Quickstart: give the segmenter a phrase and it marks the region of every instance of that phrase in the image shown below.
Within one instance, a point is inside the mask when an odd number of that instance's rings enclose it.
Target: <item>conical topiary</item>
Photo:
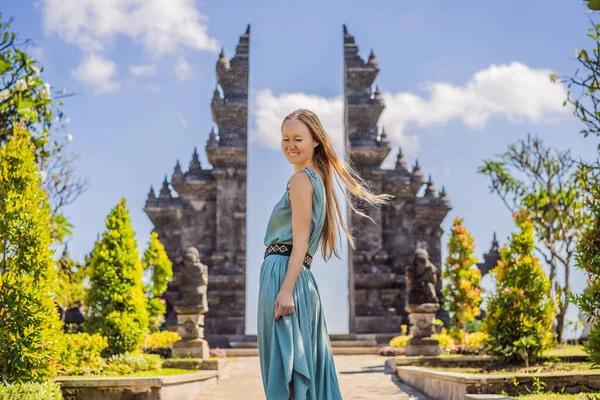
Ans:
[[[526,211],[513,214],[515,220],[521,231],[513,234],[509,245],[501,250],[498,266],[491,271],[496,280],[496,290],[487,303],[487,313],[483,323],[483,329],[489,336],[487,344],[491,354],[510,360],[523,359],[527,365],[530,360],[534,360],[553,344],[553,320],[555,316],[554,302],[550,292],[551,283],[534,254],[533,224],[527,220]]]
[[[142,277],[143,271],[125,199],[123,199],[111,211],[106,220],[106,229],[92,251],[90,262],[90,286],[86,298],[86,303],[88,310],[86,329],[89,333],[98,333],[107,338],[109,346],[104,355],[122,354],[139,348],[143,341],[147,330],[148,320]]]

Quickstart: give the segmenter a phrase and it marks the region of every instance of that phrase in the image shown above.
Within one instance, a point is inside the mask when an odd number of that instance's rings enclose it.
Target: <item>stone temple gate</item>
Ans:
[[[381,164],[392,149],[384,130],[379,131],[377,123],[385,105],[379,89],[371,90],[380,67],[372,51],[366,62],[360,57],[353,37],[344,25],[343,35],[344,55],[344,115],[346,152],[358,172],[378,194],[384,192],[395,196],[392,204],[379,208],[366,208],[365,212],[377,223],[348,214],[348,223],[356,238],[356,250],[349,248],[348,260],[349,302],[349,334],[392,335],[398,332],[401,324],[409,324],[405,309],[405,269],[412,261],[416,248],[425,248],[439,273],[441,269],[441,224],[451,207],[443,188],[438,194],[430,178],[425,181],[418,162],[409,169],[399,148],[395,169],[382,169]],[[206,147],[206,155],[213,169],[202,168],[196,148],[185,173],[178,160],[170,180],[166,177],[157,197],[152,187],[144,207],[174,266],[174,274],[187,246],[197,247],[203,263],[209,266],[208,312],[205,316],[205,336],[211,346],[229,347],[230,342],[245,341],[246,205],[249,59],[250,31],[249,27],[240,38],[233,58],[227,59],[222,50],[216,65],[217,85],[211,101],[212,116],[217,129],[211,131]],[[167,306],[167,325],[176,324],[172,308]],[[441,310],[437,315],[444,320],[446,316]],[[423,196],[416,196],[425,184]],[[438,278],[438,293],[442,283]]]

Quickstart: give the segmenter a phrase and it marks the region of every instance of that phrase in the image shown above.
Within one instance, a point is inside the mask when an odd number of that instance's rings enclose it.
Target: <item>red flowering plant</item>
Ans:
[[[482,301],[480,284],[481,280],[481,273],[477,266],[477,259],[474,255],[475,248],[473,236],[463,227],[463,218],[456,218],[454,221],[448,246],[448,254],[442,276],[446,283],[442,291],[444,298],[444,306],[451,316],[451,323],[454,329],[449,332],[464,346],[465,340],[466,323],[474,320],[480,313],[479,305]]]

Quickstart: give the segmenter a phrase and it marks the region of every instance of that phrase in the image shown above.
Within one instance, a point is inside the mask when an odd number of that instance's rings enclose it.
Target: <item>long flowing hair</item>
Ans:
[[[340,158],[335,151],[331,138],[327,135],[319,119],[315,113],[306,109],[298,109],[290,114],[283,120],[281,130],[286,121],[295,119],[304,123],[312,134],[313,139],[320,144],[314,149],[313,163],[321,174],[325,189],[326,205],[326,215],[321,240],[321,247],[323,258],[327,261],[333,254],[341,260],[336,244],[338,237],[338,230],[340,226],[346,234],[351,247],[355,249],[355,242],[354,238],[344,222],[333,182],[333,177],[343,190],[347,203],[353,212],[374,222],[372,218],[367,215],[354,205],[352,196],[363,203],[367,203],[373,206],[388,204],[390,199],[395,196],[387,194],[373,194],[366,181],[362,179],[351,165]]]

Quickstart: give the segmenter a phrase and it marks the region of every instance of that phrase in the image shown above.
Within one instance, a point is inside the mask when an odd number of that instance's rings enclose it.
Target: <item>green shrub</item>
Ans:
[[[126,354],[120,354],[111,356],[108,360],[108,371],[116,371],[120,370],[125,371],[129,369],[131,372],[124,372],[129,373],[161,369],[163,360],[159,355],[151,354],[134,354],[128,353]]]
[[[593,363],[594,367],[600,366],[600,323],[596,323],[591,329],[587,340],[583,343],[583,350],[590,355],[590,361]]]
[[[166,304],[164,299],[155,297],[147,297],[146,302],[149,319],[148,332],[157,332],[161,327],[165,321],[164,315],[166,311]]]
[[[38,383],[28,382],[26,383],[19,383],[4,385],[0,383],[0,400],[64,400],[59,386],[53,382],[48,382]]]
[[[470,333],[481,332],[482,328],[482,321],[477,319],[472,320],[466,323],[466,332]]]
[[[165,331],[161,331],[150,334],[146,337],[145,348],[162,349],[172,349],[174,344],[178,341],[181,340],[181,336],[177,332]]]
[[[481,347],[485,345],[487,339],[487,335],[483,332],[475,332],[473,333],[467,333],[465,339],[465,344],[467,348],[469,348],[473,347],[477,348]]]
[[[125,199],[121,199],[120,203],[111,210],[106,221],[106,229],[92,251],[90,262],[90,287],[87,294],[86,303],[88,307],[88,317],[85,330],[90,333],[98,333],[107,338],[109,347],[103,352],[104,357],[133,351],[141,347],[148,325],[148,317],[142,279],[142,265],[139,255]]]
[[[442,329],[442,332],[438,334],[434,334],[431,336],[439,341],[440,348],[441,346],[444,351],[450,351],[454,349],[454,340],[452,336],[445,330],[447,329]]]
[[[412,335],[399,335],[390,340],[388,344],[391,347],[400,347],[405,348],[407,344],[407,343],[412,337]]]
[[[591,221],[580,237],[577,246],[576,258],[577,266],[585,271],[588,275],[588,286],[580,295],[574,296],[574,301],[585,314],[592,325],[589,337],[584,346],[584,350],[590,355],[590,359],[595,366],[600,365],[600,184],[598,184],[598,175],[595,180],[588,182],[584,179],[582,183],[587,187],[591,194],[590,198],[587,201],[586,205],[591,216]],[[599,174],[597,168],[595,174]]]
[[[125,364],[118,364],[112,363],[114,364],[108,364],[106,368],[104,370],[104,374],[109,375],[119,375],[119,376],[131,374],[134,372],[132,368]]]
[[[513,234],[510,245],[502,249],[497,267],[490,272],[496,279],[496,292],[488,299],[487,313],[483,323],[483,331],[488,335],[486,346],[490,353],[510,361],[521,359],[528,365],[530,360],[534,360],[553,344],[553,321],[555,314],[554,303],[550,293],[550,282],[534,254],[533,224],[526,218],[525,212],[514,214],[515,220],[520,229],[519,233]]]
[[[77,333],[75,334],[64,334],[63,345],[60,362],[62,366],[60,373],[67,375],[93,375],[100,374],[107,363],[101,356],[102,352],[108,347],[107,339],[98,334]]]
[[[173,274],[172,269],[172,264],[162,244],[159,240],[157,232],[152,232],[149,245],[144,253],[142,261],[144,272],[150,274],[150,283],[145,286],[145,291],[147,299],[147,305],[149,317],[149,330],[152,332],[158,331],[164,320],[164,316],[166,309],[165,301],[159,297],[166,291],[168,282],[172,279]]]
[[[50,209],[47,196],[40,186],[41,182],[34,156],[34,149],[27,130],[16,128],[12,137],[0,149],[0,242],[2,246],[0,250],[0,332],[0,369],[3,381],[11,383],[22,381],[41,381],[55,374],[61,336],[59,315],[52,297],[52,286],[57,278],[51,251],[50,218]]]

